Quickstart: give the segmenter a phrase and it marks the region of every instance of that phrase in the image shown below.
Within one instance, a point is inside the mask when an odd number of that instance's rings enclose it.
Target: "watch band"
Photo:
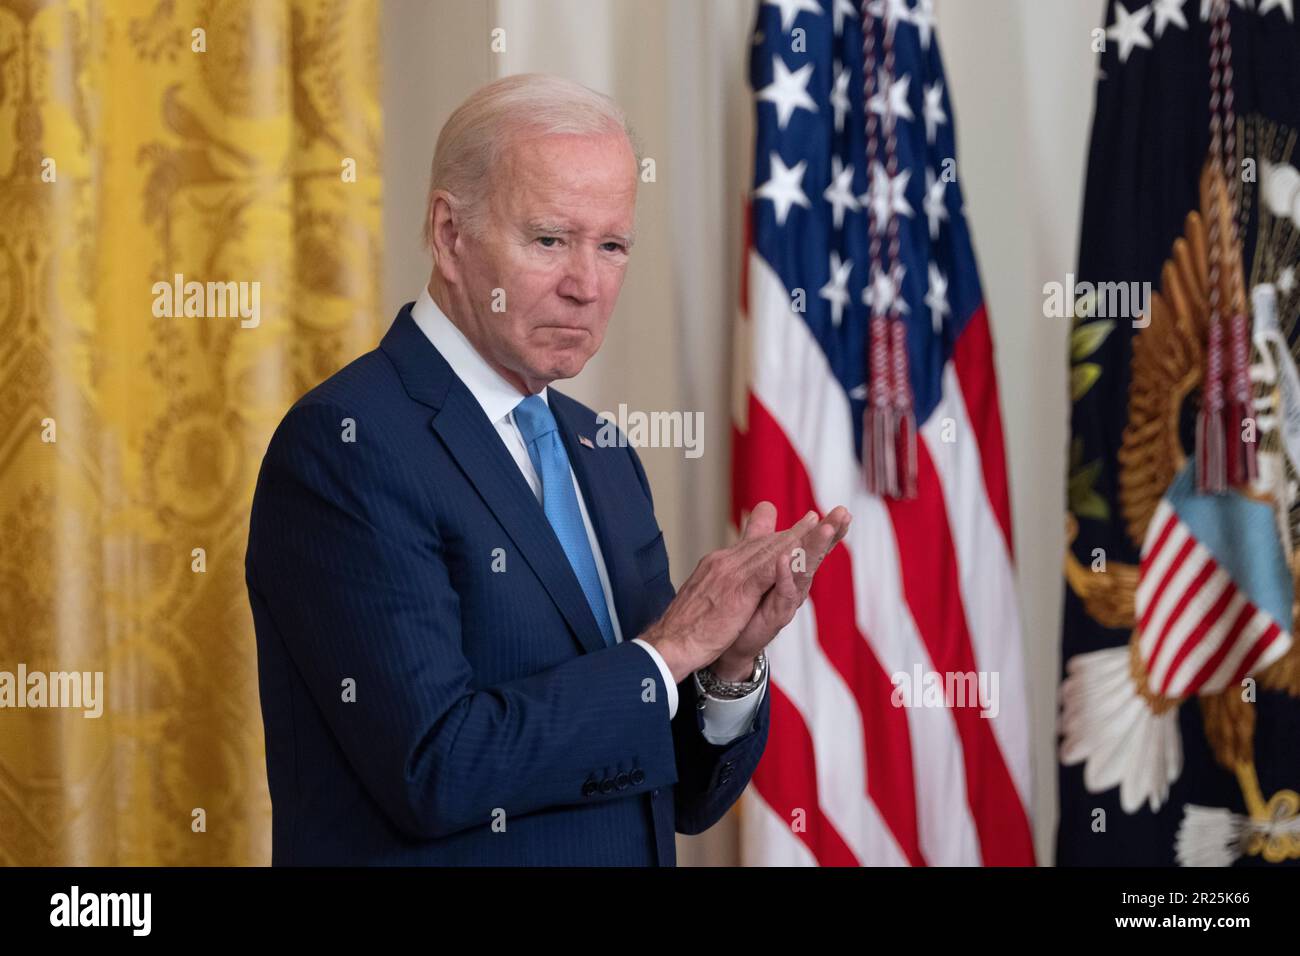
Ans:
[[[732,700],[744,697],[756,690],[762,683],[767,667],[765,652],[761,652],[755,660],[755,667],[750,679],[743,681],[729,681],[720,678],[707,666],[697,671],[696,676],[706,694],[717,699]]]

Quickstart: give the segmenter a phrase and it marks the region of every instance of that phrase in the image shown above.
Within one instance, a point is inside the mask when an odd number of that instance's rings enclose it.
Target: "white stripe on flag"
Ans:
[[[1156,601],[1149,620],[1144,630],[1144,634],[1156,639],[1169,627],[1175,610],[1187,591],[1189,585],[1206,566],[1213,563],[1208,551],[1198,541],[1192,547],[1180,564],[1171,568],[1168,582]],[[1149,652],[1145,658],[1150,659]]]
[[[1235,618],[1244,600],[1244,595],[1236,592],[1225,608],[1212,622],[1208,615],[1227,589],[1237,592],[1226,573],[1218,567],[1197,593],[1189,599],[1183,613],[1170,623],[1155,661],[1147,661],[1149,676],[1148,686],[1154,689],[1163,685],[1169,669],[1189,638],[1200,626],[1208,621],[1210,626],[1206,628],[1185,661],[1196,657],[1203,663],[1220,643],[1227,628]]]
[[[1001,751],[1026,810],[1032,806],[1032,782],[1029,754],[1028,720],[1019,609],[1010,555],[985,490],[979,449],[953,364],[949,362],[944,370],[942,399],[921,430],[940,480],[957,560],[961,595],[977,670],[998,674],[998,716],[990,719]],[[953,421],[955,441],[942,441],[945,418]]]
[[[1156,552],[1152,554],[1150,567],[1143,570],[1135,598],[1135,605],[1140,619],[1144,610],[1150,603],[1157,585],[1163,578],[1188,536],[1187,530],[1171,511],[1168,519],[1175,523],[1163,546]]]
[[[860,713],[852,693],[823,654],[817,642],[814,608],[806,601],[768,649],[774,679],[801,715],[813,742],[819,803],[824,815],[860,861],[874,865],[906,865],[906,859],[867,792],[867,771]]]
[[[740,845],[742,866],[810,867],[818,866],[816,858],[803,842],[763,798],[757,787],[752,784],[745,789],[740,810]]]
[[[1228,682],[1259,639],[1273,622],[1269,614],[1257,609],[1246,624],[1219,666],[1199,691],[1203,693],[1218,693],[1227,689]],[[1195,677],[1196,671],[1181,667],[1175,677],[1185,682],[1189,682]],[[1263,656],[1252,666],[1256,672],[1269,663],[1268,656]]]

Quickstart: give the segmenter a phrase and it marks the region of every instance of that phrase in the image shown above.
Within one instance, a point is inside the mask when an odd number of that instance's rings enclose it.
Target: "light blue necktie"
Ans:
[[[574,571],[607,645],[613,646],[616,642],[594,558],[571,477],[570,463],[558,431],[558,426],[548,405],[539,395],[532,395],[520,402],[514,410],[515,421],[525,441],[530,457],[541,479],[544,511]]]

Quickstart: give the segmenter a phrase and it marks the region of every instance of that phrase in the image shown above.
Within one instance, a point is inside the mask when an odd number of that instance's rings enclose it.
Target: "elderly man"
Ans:
[[[379,345],[304,395],[280,422],[262,463],[252,511],[245,575],[255,624],[273,820],[274,864],[431,864],[674,865],[674,832],[699,833],[714,824],[736,800],[762,754],[768,726],[766,647],[806,596],[815,568],[848,528],[848,512],[811,513],[782,533],[769,503],[755,509],[738,544],[707,555],[675,595],[644,469],[627,443],[595,442],[601,422],[592,410],[547,386],[577,374],[600,346],[624,277],[632,241],[638,163],[622,114],[608,98],[556,77],[504,78],[477,91],[448,119],[435,148],[425,230],[434,265],[427,288],[400,312]]]

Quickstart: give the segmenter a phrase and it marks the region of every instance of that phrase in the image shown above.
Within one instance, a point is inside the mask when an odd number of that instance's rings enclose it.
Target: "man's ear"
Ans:
[[[459,275],[459,268],[463,252],[464,234],[462,217],[456,212],[450,194],[440,190],[435,192],[428,214],[431,220],[431,244],[435,269],[448,284],[455,283]]]

